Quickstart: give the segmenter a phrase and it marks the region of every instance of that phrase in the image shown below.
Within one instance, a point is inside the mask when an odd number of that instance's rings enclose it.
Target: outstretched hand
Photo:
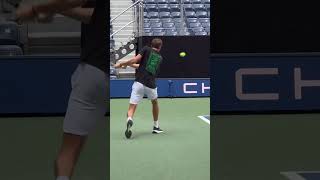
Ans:
[[[16,20],[19,24],[26,23],[34,22],[43,23],[49,23],[53,21],[53,18],[54,14],[46,14],[40,13],[40,14],[35,11],[31,5],[26,5],[24,6],[20,6],[16,11]]]
[[[19,23],[34,22],[37,15],[37,13],[36,13],[31,5],[27,5],[29,6],[21,6],[17,9],[15,14],[16,16],[16,21]]]
[[[121,68],[125,69],[127,66],[123,65],[120,64],[122,63],[116,63],[114,66],[114,68]]]

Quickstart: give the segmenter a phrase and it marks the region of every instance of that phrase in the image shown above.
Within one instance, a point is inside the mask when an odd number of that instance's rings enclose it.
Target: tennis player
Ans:
[[[151,47],[145,46],[136,56],[129,60],[125,62],[115,64],[115,68],[125,68],[129,66],[137,68],[135,76],[135,81],[132,86],[132,90],[130,100],[129,108],[127,114],[127,125],[125,133],[126,137],[130,138],[132,134],[131,128],[133,124],[133,117],[136,110],[138,104],[143,98],[145,94],[150,99],[152,103],[152,108],[154,124],[152,133],[162,133],[163,131],[159,126],[159,122],[158,118],[159,112],[159,107],[157,99],[158,97],[156,83],[156,76],[158,72],[162,59],[160,52],[162,45],[162,39],[154,38],[151,43]]]
[[[89,134],[93,131],[97,121],[105,120],[107,93],[107,58],[106,49],[107,45],[106,38],[106,24],[107,20],[106,5],[106,1],[98,0],[96,2],[83,0],[51,0],[44,3],[19,7],[16,12],[16,17],[19,22],[47,22],[53,19],[52,16],[58,13],[72,18],[82,22],[81,32],[81,61],[71,78],[72,90],[69,100],[66,114],[63,125],[63,138],[61,147],[55,163],[55,170],[56,180],[69,180],[72,176],[74,169],[82,148]]]

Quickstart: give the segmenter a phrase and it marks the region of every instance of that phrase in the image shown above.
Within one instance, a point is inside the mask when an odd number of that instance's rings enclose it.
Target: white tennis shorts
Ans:
[[[138,104],[143,98],[145,94],[150,100],[154,100],[158,98],[157,89],[158,88],[153,89],[145,86],[139,82],[137,82],[135,81],[132,86],[132,90],[130,100],[130,104]]]
[[[69,133],[77,135],[86,136],[95,129],[96,125],[101,121],[105,121],[106,119],[105,115],[108,102],[107,103],[108,86],[108,82],[106,73],[96,67],[85,63],[81,63],[73,74],[71,80],[72,85],[72,89],[69,100],[66,115],[64,120],[63,127],[65,133]]]

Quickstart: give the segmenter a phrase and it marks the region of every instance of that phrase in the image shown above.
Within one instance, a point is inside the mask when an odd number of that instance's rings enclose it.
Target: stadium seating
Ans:
[[[154,22],[150,24],[150,27],[154,29],[159,28],[163,27],[162,26],[162,23],[160,22]]]
[[[148,15],[149,18],[152,19],[158,18],[157,19],[159,18],[159,13],[157,12],[149,12]]]
[[[200,4],[193,4],[192,8],[196,11],[206,11],[207,10],[205,6],[206,5]]]
[[[111,49],[115,48],[115,41],[112,36],[110,39],[110,47]],[[114,25],[110,24],[110,34],[114,33],[113,32],[113,26]],[[111,19],[111,18],[110,17],[110,19]]]
[[[169,3],[168,0],[156,0],[156,3],[159,4],[168,4]]]
[[[182,3],[185,4],[191,4],[192,3],[191,0],[182,0]]]
[[[208,13],[205,11],[197,11],[196,13],[196,17],[200,18],[204,18],[208,17]]]
[[[206,22],[202,23],[201,22],[202,27],[206,28],[210,28],[210,23]]]
[[[161,36],[166,35],[171,36],[184,35],[194,35],[199,36],[206,35],[210,35],[210,0],[144,0],[144,32],[146,36]]]
[[[188,31],[181,31],[180,30],[179,35],[184,36],[188,36],[192,34]]]
[[[4,22],[6,23],[0,23],[0,45],[19,45],[19,31],[16,23],[8,22]]]
[[[178,32],[174,31],[166,31],[166,36],[177,36],[178,34]]]
[[[189,27],[192,28],[196,28],[201,26],[201,23],[197,22],[192,22],[194,23],[189,23]]]
[[[202,3],[205,4],[210,4],[210,0],[202,0]]]
[[[23,55],[23,51],[22,50],[19,46],[15,45],[0,45],[0,56],[14,56]]]
[[[157,12],[158,10],[158,8],[156,4],[146,4],[145,6],[145,10],[148,12]]]
[[[158,6],[158,10],[161,12],[170,12],[170,9],[169,4],[159,4]]]
[[[171,17],[174,18],[180,18],[181,17],[181,13],[179,12],[171,12]]]
[[[202,4],[202,0],[192,0],[190,1],[194,4]]]
[[[164,32],[165,29],[163,28],[151,28],[151,29],[153,33],[157,33]]]
[[[185,11],[193,11],[193,5],[191,4],[184,4],[183,7]]]
[[[169,4],[179,4],[179,0],[169,0],[169,2],[168,0]]]
[[[171,18],[165,18],[160,20],[162,21],[160,22],[165,23],[172,23],[173,21],[173,19]]]
[[[154,31],[153,36],[163,36],[167,33],[163,32],[155,32]]]
[[[210,4],[205,4],[206,9],[209,13],[210,11]]]
[[[110,66],[110,79],[117,79],[117,73],[116,69],[112,66]]]
[[[171,16],[170,12],[160,12],[159,15],[160,18],[171,18]]]
[[[20,42],[19,31],[18,26],[16,23],[12,22],[8,22],[2,21],[4,22],[0,22],[0,56],[12,56],[23,55],[22,45]]]
[[[180,10],[180,5],[178,4],[171,4],[170,7],[170,11],[173,12],[180,12],[181,8]]]
[[[196,17],[196,12],[192,11],[186,11],[185,14],[186,18],[196,18],[197,16]]]
[[[202,36],[207,35],[207,33],[203,31],[198,31],[193,34],[197,36]]]
[[[193,23],[199,22],[200,21],[196,18],[187,18],[186,20],[188,24]]]
[[[147,4],[156,4],[156,0],[144,0],[144,3]]]
[[[165,22],[167,23],[163,23],[163,27],[165,28],[174,29],[175,27],[175,23],[171,22]]]
[[[199,22],[204,23],[209,23],[210,25],[210,19],[208,18],[199,18]]]

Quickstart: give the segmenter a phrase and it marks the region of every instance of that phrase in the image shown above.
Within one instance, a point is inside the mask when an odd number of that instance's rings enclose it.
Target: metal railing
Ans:
[[[135,2],[127,8],[120,12],[120,13],[110,20],[111,23],[115,21],[117,19],[122,15],[128,11],[128,10],[133,9],[133,13],[134,20],[133,20],[129,22],[125,25],[120,28],[110,35],[110,39],[112,37],[123,30],[125,28],[131,24],[134,23],[133,29],[134,28],[134,34],[137,36],[142,36],[143,34],[143,0],[138,0]]]
[[[118,33],[131,24],[135,22],[134,20],[132,21],[131,21],[119,29],[115,31],[115,32],[110,35],[110,37],[112,37],[116,34]]]

